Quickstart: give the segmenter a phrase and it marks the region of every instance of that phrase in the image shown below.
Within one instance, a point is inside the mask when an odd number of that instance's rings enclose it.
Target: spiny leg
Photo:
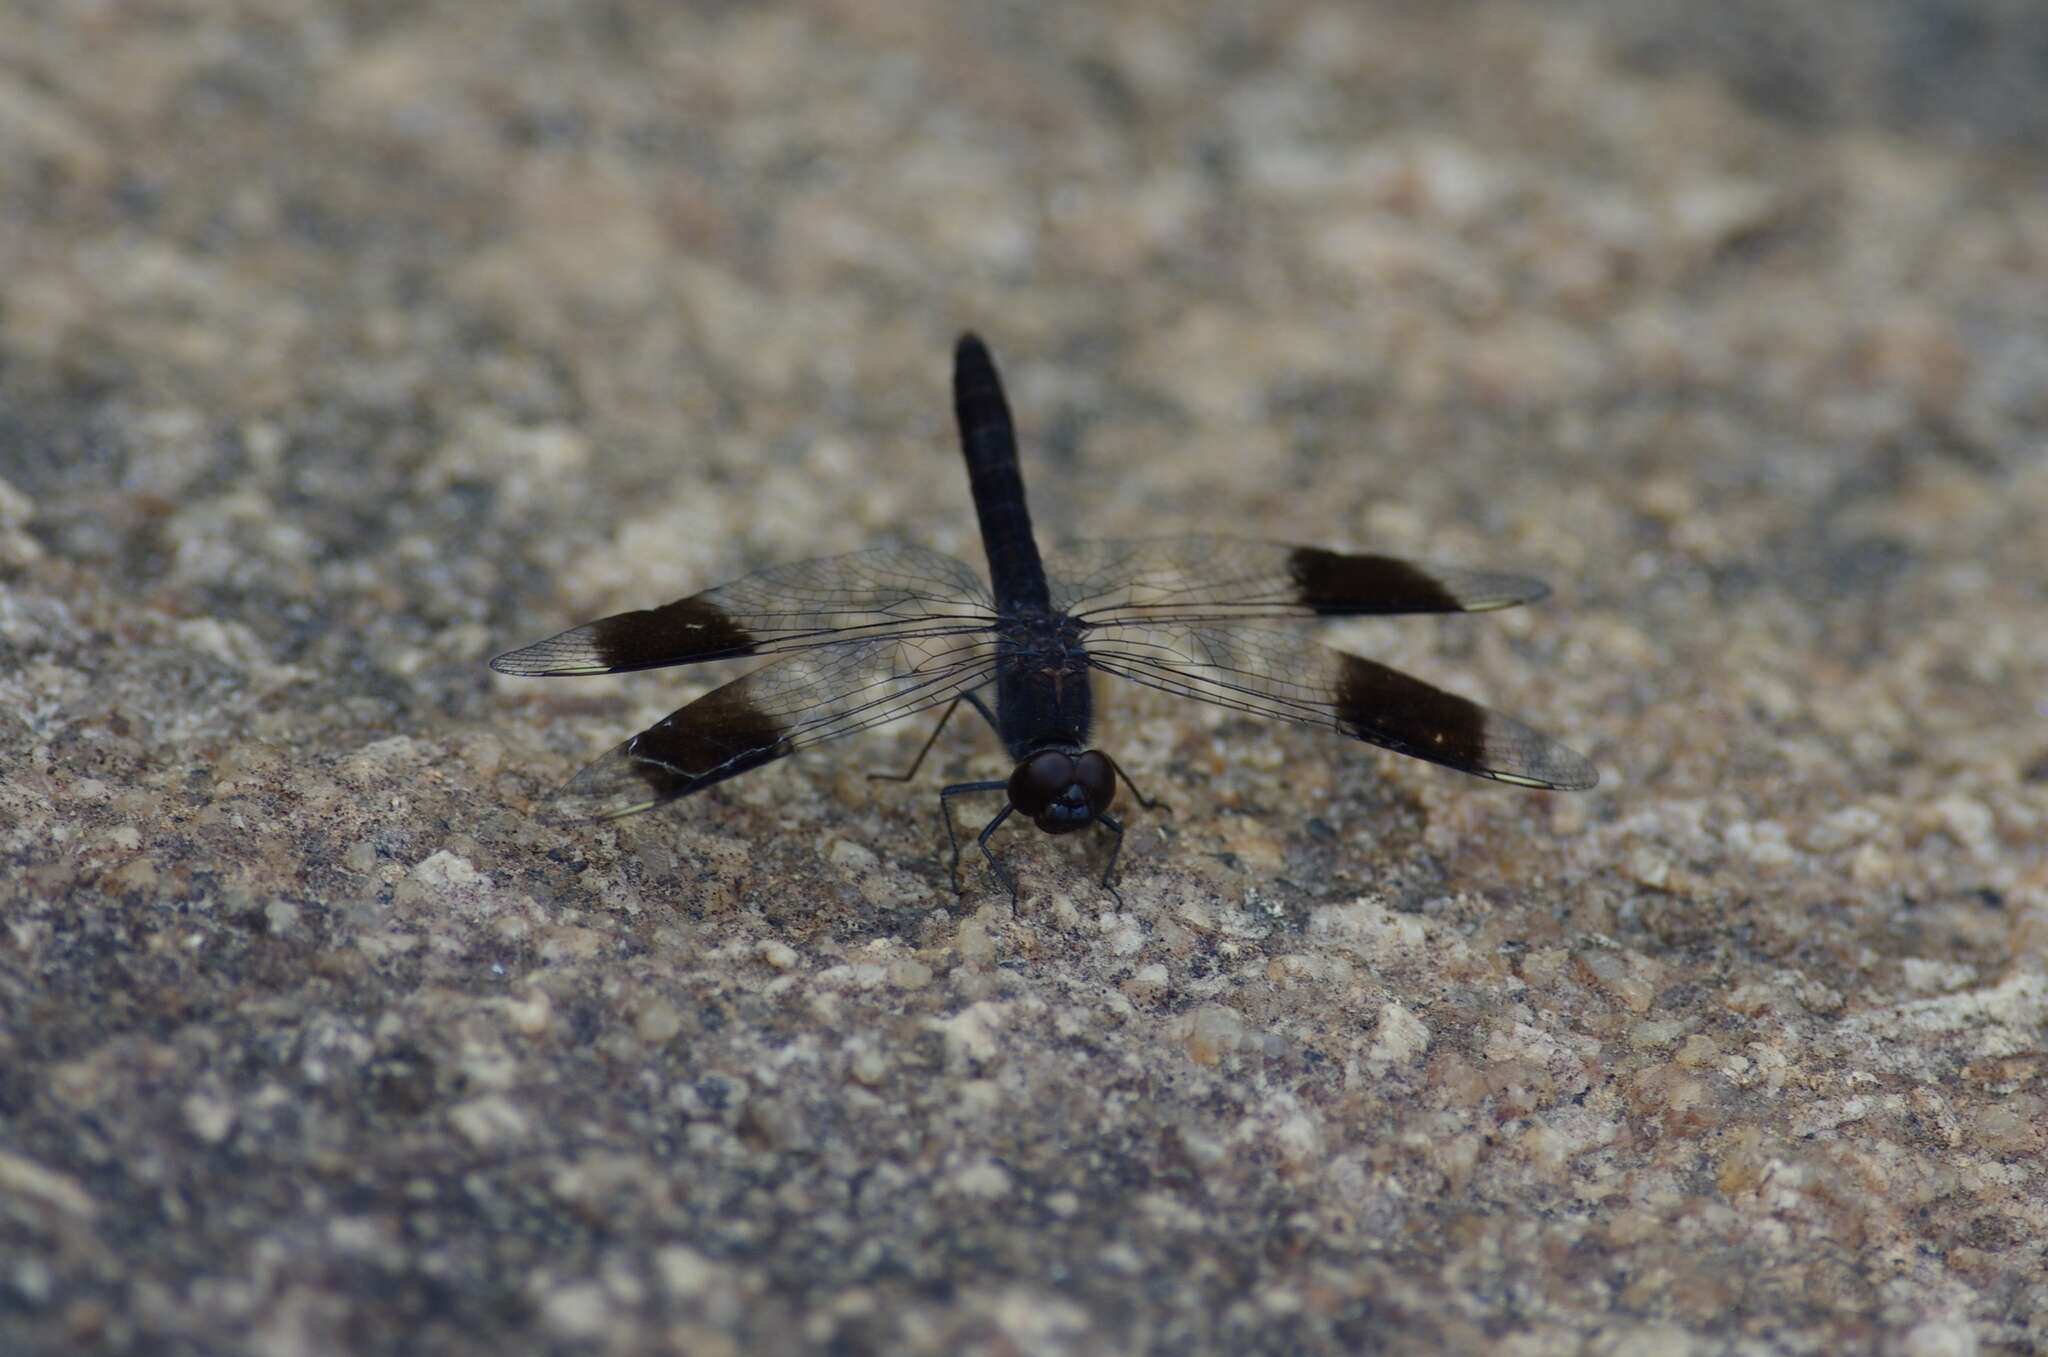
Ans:
[[[1124,903],[1121,895],[1111,882],[1123,842],[1124,830],[1120,822],[1106,814],[1098,814],[1095,819],[1115,835],[1111,853],[1100,883],[1112,896],[1121,909]]]
[[[916,773],[962,699],[956,697],[946,708],[908,769],[900,774],[869,771],[868,777],[872,780],[909,781]]]
[[[981,698],[977,691],[971,690],[961,694],[960,700],[966,701],[977,710],[992,729],[996,730],[1000,735],[1000,727],[995,716]]]
[[[999,790],[1007,791],[1008,782],[1001,780],[990,780],[970,783],[954,784],[941,789],[940,796],[942,814],[948,833],[951,852],[950,874],[956,894],[962,893],[958,871],[961,849],[950,813],[949,799],[957,795]]]
[[[1008,804],[985,826],[978,837],[977,842],[997,878],[1009,891],[1013,911],[1018,907],[1018,890],[1014,879],[996,858],[988,846],[988,841],[996,830],[1009,816],[1015,808]]]
[[[1113,757],[1105,754],[1116,774],[1130,791],[1133,797],[1141,807],[1150,810],[1159,809],[1171,815],[1171,806],[1161,800],[1146,797],[1136,786],[1127,773]]]

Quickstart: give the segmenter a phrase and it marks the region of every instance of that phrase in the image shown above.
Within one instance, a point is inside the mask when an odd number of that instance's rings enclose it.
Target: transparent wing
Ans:
[[[1576,790],[1594,786],[1598,774],[1584,757],[1511,718],[1379,664],[1286,633],[1236,625],[1172,623],[1128,626],[1086,636],[1090,662],[1101,670],[1138,683],[1247,713],[1318,726],[1400,753],[1487,778],[1529,787]]]
[[[1046,559],[1054,606],[1097,628],[1133,623],[1230,621],[1266,618],[1486,611],[1541,599],[1549,591],[1540,581],[1524,576],[1422,564],[1390,557],[1234,538],[1191,537],[1170,539],[1089,541],[1063,545]]]
[[[548,813],[558,821],[613,818],[653,808],[802,749],[889,722],[944,702],[986,683],[994,667],[993,646],[984,634],[910,638],[890,637],[797,652],[779,659],[688,704],[584,768],[552,797]]]
[[[970,567],[950,557],[917,547],[892,547],[772,567],[657,608],[622,613],[589,623],[491,660],[493,670],[526,677],[627,672],[737,656],[778,653],[882,639],[940,638],[989,627],[995,612],[986,587]]]

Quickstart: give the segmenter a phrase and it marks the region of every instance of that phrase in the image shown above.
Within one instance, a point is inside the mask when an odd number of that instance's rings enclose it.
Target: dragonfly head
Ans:
[[[1076,755],[1057,750],[1043,750],[1019,763],[1008,784],[1010,803],[1047,833],[1058,834],[1080,829],[1094,822],[1112,803],[1115,784],[1114,766],[1107,756],[1093,749]]]

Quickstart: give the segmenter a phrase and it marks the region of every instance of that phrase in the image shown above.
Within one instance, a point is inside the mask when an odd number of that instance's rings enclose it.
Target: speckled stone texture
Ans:
[[[0,1342],[5,1353],[954,1353],[2025,1354],[2048,1349],[2048,456],[2048,177],[2038,4],[1755,4],[740,4],[10,0],[0,20]],[[863,777],[908,762],[923,723],[800,757],[615,828],[547,829],[534,808],[580,762],[738,669],[519,683],[485,671],[491,652],[773,563],[895,539],[979,555],[945,391],[950,340],[973,325],[1006,364],[1044,537],[1231,531],[1531,572],[1557,589],[1542,606],[1487,617],[1332,625],[1328,638],[1501,706],[1596,757],[1596,792],[1541,796],[1105,682],[1099,738],[1173,813],[1129,813],[1122,911],[1094,885],[1104,842],[1006,836],[1025,894],[1015,910],[977,865],[957,898],[944,877],[936,786],[1009,771],[989,732],[956,724],[915,786]]]

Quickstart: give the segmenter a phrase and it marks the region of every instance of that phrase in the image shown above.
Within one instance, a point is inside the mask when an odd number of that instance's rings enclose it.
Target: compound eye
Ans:
[[[1016,766],[1008,785],[1009,799],[1019,812],[1035,819],[1044,814],[1053,802],[1075,779],[1075,759],[1057,751],[1042,751]]]
[[[1087,804],[1092,814],[1099,815],[1106,811],[1113,801],[1115,789],[1115,767],[1109,757],[1099,751],[1089,750],[1073,761],[1072,781],[1083,789]]]

